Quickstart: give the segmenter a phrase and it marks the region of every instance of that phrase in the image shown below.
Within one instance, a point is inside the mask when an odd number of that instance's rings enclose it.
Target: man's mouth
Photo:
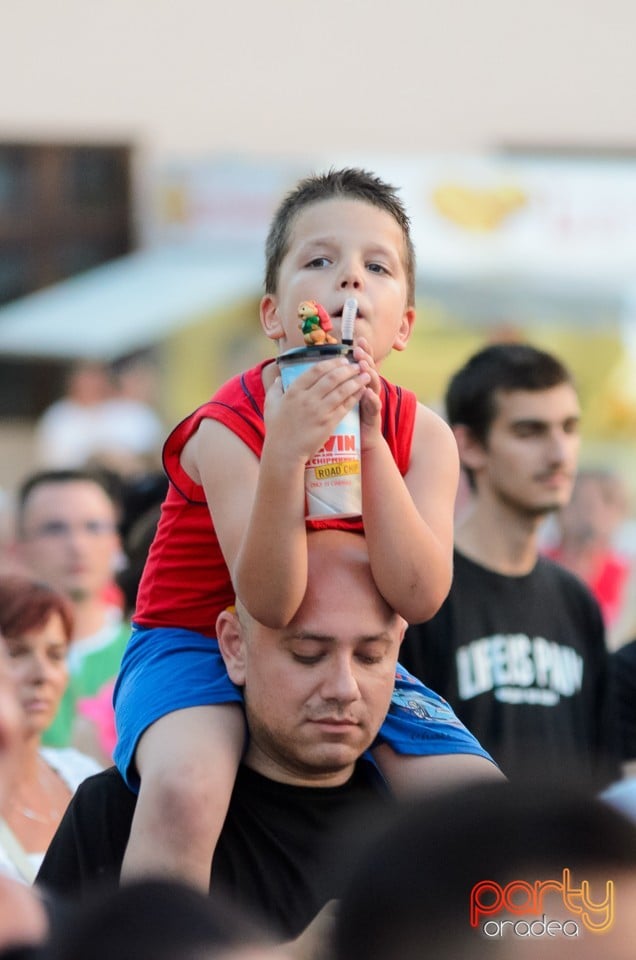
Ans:
[[[571,475],[565,471],[550,471],[542,474],[537,478],[541,483],[545,483],[549,485],[559,485],[571,482]]]
[[[350,718],[336,717],[321,717],[317,718],[312,718],[311,722],[321,726],[330,727],[346,728],[358,726],[358,722]]]

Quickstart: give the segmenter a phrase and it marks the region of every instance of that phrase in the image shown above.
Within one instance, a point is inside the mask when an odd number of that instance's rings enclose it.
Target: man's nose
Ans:
[[[336,700],[343,703],[347,703],[359,699],[360,693],[352,662],[345,656],[330,663],[327,667],[327,672],[323,684],[323,696],[329,700]]]
[[[572,444],[571,438],[567,434],[562,431],[553,431],[550,436],[550,454],[553,462],[562,463],[568,458],[570,448]]]

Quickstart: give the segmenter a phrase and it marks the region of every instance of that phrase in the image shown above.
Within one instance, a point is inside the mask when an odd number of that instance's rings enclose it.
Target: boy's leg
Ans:
[[[396,793],[412,789],[420,791],[441,788],[480,778],[504,778],[499,769],[471,732],[464,726],[446,701],[398,664],[394,691],[389,711],[373,748],[373,757]]]
[[[122,865],[122,880],[126,881],[144,875],[167,875],[188,882],[205,891],[209,889],[212,857],[227,811],[245,741],[245,723],[242,707],[235,702],[177,710],[168,714],[151,725],[140,738],[135,757],[141,783],[129,841]]]
[[[401,795],[414,791],[421,793],[431,793],[437,790],[444,790],[473,781],[487,779],[506,779],[498,767],[483,756],[467,754],[408,755],[396,753],[387,743],[376,745],[373,751],[373,757],[395,793]]]

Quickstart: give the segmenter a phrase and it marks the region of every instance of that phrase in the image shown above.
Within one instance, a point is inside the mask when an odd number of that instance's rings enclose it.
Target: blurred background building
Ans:
[[[223,379],[268,351],[258,324],[265,228],[274,206],[297,177],[332,164],[359,163],[398,184],[412,216],[418,259],[418,326],[410,349],[387,365],[387,375],[413,388],[423,401],[438,406],[449,373],[488,338],[525,337],[560,353],[576,372],[585,409],[584,461],[616,465],[634,488],[636,439],[636,60],[633,55],[636,9],[630,0],[535,0],[534,4],[496,0],[377,4],[376,0],[277,0],[220,5],[201,0],[4,0],[0,55],[0,488],[8,491],[36,460],[35,426],[43,411],[63,394],[70,365],[83,360],[115,365],[140,355],[156,366],[159,386],[153,402],[166,428],[207,397]]]

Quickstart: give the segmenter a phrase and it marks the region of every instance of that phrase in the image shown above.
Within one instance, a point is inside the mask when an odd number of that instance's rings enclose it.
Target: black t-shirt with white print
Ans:
[[[491,571],[455,551],[453,583],[448,597],[433,620],[409,627],[399,658],[405,667],[448,700],[462,721],[492,755],[508,778],[526,777],[535,771],[550,778],[592,779],[604,785],[618,775],[614,713],[602,617],[595,599],[579,578],[542,556],[528,575],[513,577]]]

